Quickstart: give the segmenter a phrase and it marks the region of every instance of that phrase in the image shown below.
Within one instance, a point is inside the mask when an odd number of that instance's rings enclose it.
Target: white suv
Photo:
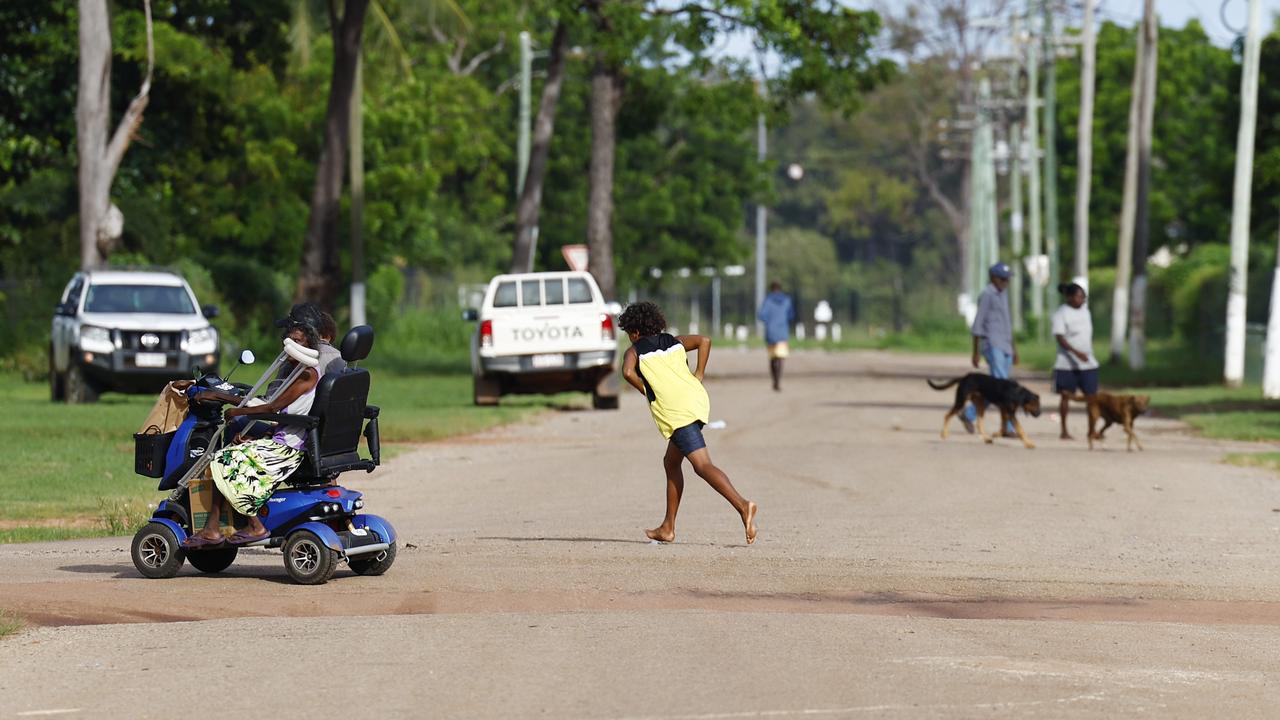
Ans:
[[[614,319],[616,304],[606,304],[592,276],[585,272],[544,272],[500,275],[490,280],[480,311],[468,310],[463,317],[479,323],[471,344],[475,405],[496,405],[503,394],[548,394],[567,391],[591,392],[595,409],[617,409],[619,384],[615,366],[617,347]]]
[[[72,403],[93,402],[104,389],[126,392],[155,392],[170,380],[190,376],[194,366],[216,374],[219,358],[219,336],[208,320],[219,313],[215,306],[200,308],[191,289],[181,276],[168,272],[104,270],[77,273],[68,284],[54,312],[49,352],[49,376],[52,400]]]

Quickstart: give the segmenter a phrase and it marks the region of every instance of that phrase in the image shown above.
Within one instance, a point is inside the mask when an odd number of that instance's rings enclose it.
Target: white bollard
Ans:
[[[734,339],[734,325],[731,323],[725,323],[723,329],[723,336],[727,339]]]
[[[795,336],[797,340],[802,340],[806,339],[805,327],[803,323],[797,323],[795,330]]]
[[[842,326],[838,323],[833,323],[831,327],[831,335],[833,342],[840,343],[842,336]]]
[[[673,326],[667,328],[666,332],[674,336],[678,336],[680,334],[678,328]]]
[[[736,331],[736,338],[738,342],[745,342],[748,340],[749,334],[747,326],[743,325],[738,325]]]
[[[815,326],[814,332],[816,341],[825,341],[827,337],[827,325],[820,323]]]
[[[699,334],[699,324],[695,321],[691,321],[689,328],[689,335],[695,335]]]

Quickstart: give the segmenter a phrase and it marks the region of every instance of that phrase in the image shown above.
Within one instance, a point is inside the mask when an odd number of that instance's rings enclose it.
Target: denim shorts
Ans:
[[[696,451],[706,447],[706,443],[702,433],[703,422],[695,420],[695,422],[677,429],[672,434],[670,439],[677,447],[683,455],[687,456]]]
[[[1098,392],[1099,378],[1099,369],[1085,370],[1076,369],[1064,370],[1058,369],[1054,371],[1054,385],[1057,392],[1062,393],[1073,393],[1078,390],[1085,395],[1093,395]]]

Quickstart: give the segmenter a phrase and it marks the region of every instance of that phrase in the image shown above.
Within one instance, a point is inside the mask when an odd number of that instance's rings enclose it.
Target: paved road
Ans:
[[[1118,436],[1099,452],[1056,440],[1056,425],[1047,416],[1026,422],[1036,450],[1005,439],[990,447],[961,432],[944,442],[937,436],[949,395],[928,390],[922,378],[964,372],[958,359],[880,354],[802,354],[790,361],[783,394],[770,393],[763,356],[729,349],[712,356],[713,415],[728,427],[706,433],[714,457],[746,496],[760,504],[760,541],[747,548],[736,515],[690,472],[675,545],[651,545],[641,532],[662,518],[661,443],[638,396],[625,398],[621,412],[558,411],[543,420],[423,448],[350,485],[367,491],[370,510],[391,517],[409,544],[388,576],[364,579],[344,570],[325,587],[288,585],[277,553],[250,551],[227,574],[147,581],[134,573],[124,539],[0,547],[0,606],[22,612],[34,625],[0,643],[0,717],[168,717],[197,711],[308,718],[389,717],[725,718],[790,717],[1275,717],[1280,703],[1280,483],[1266,472],[1224,465],[1225,452],[1260,448],[1196,439],[1167,419],[1140,422],[1146,453],[1126,453]]]

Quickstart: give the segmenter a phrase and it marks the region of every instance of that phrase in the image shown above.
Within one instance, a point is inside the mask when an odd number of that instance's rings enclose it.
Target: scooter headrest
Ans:
[[[296,342],[290,338],[285,338],[283,341],[284,352],[291,358],[302,365],[313,368],[318,366],[319,362],[319,355],[318,351],[307,347]]]
[[[344,337],[340,346],[341,356],[347,363],[353,363],[367,358],[372,349],[374,341],[374,329],[366,324],[352,328]]]

